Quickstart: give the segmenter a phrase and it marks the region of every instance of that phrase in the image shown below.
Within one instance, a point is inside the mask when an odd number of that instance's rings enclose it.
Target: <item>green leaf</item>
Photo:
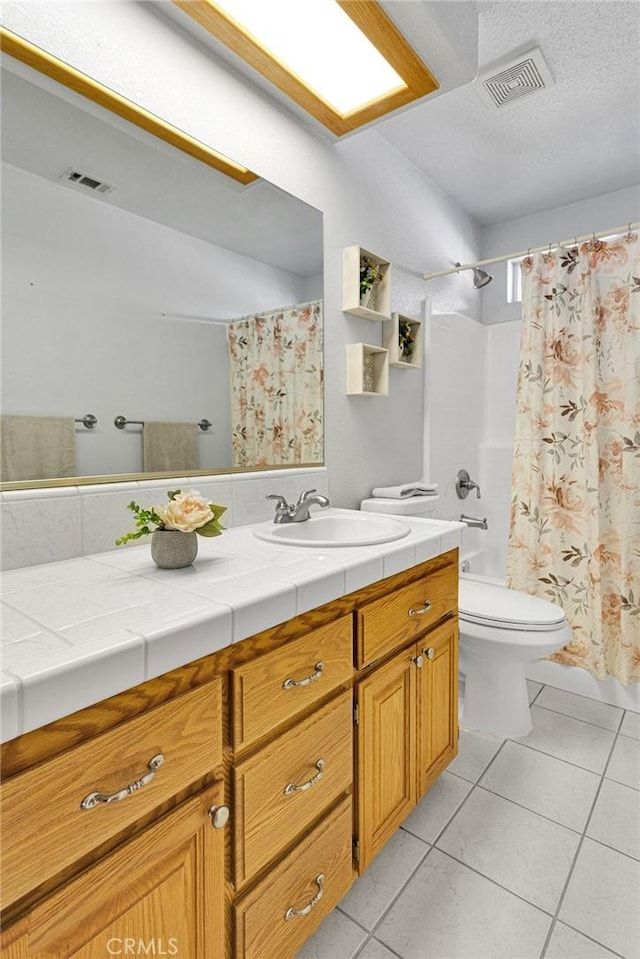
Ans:
[[[180,488],[177,490],[170,491],[169,490],[168,495],[169,500],[174,500],[181,492]]]
[[[213,503],[209,503],[209,507],[213,513],[214,519],[216,521],[227,511],[227,507],[221,506],[217,504]]]
[[[223,531],[223,529],[214,518],[204,525],[198,528],[195,532],[199,535],[207,537],[212,537],[220,535]]]

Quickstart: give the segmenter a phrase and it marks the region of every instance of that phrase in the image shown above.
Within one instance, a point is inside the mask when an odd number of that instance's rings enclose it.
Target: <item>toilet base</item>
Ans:
[[[524,662],[499,663],[494,659],[485,662],[466,656],[466,662],[462,725],[470,729],[489,733],[505,738],[516,738],[526,736],[532,729]]]

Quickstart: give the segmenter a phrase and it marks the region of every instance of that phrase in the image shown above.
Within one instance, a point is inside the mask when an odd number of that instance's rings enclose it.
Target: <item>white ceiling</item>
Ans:
[[[475,5],[478,13],[478,72],[511,54],[539,46],[555,81],[553,86],[498,109],[485,101],[472,81],[378,124],[377,131],[482,224],[491,224],[640,183],[640,1],[631,0],[483,0]],[[383,5],[401,28],[405,10],[422,4],[393,0]],[[417,45],[421,34],[414,23],[408,39]],[[470,7],[465,1],[440,0],[445,6]]]
[[[385,0],[381,5],[440,80],[441,91],[371,127],[482,224],[491,224],[640,183],[640,0]],[[501,108],[488,104],[479,93],[476,76],[494,63],[539,46],[555,81],[553,86]],[[333,140],[326,130],[207,33],[170,1],[155,3],[153,12],[170,20],[271,95],[307,125]]]

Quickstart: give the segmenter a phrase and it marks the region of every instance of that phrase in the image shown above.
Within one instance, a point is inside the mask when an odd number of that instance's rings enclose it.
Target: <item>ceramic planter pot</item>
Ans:
[[[185,533],[173,530],[157,530],[152,534],[151,543],[151,555],[154,562],[159,568],[168,569],[184,568],[192,564],[197,555],[198,547],[197,536],[195,532]]]

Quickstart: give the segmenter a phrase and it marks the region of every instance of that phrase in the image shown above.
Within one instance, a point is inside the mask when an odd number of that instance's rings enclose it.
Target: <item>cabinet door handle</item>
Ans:
[[[431,608],[431,601],[426,600],[422,607],[416,608],[410,608],[407,615],[411,616],[422,615],[428,612]]]
[[[287,796],[299,792],[303,792],[308,790],[318,782],[322,778],[325,762],[322,758],[317,761],[315,766],[318,771],[311,779],[304,783],[300,784],[289,783],[284,789],[283,794]]]
[[[138,779],[119,790],[111,795],[107,795],[100,792],[93,792],[87,795],[80,804],[82,809],[91,809],[100,804],[121,801],[153,780],[156,770],[164,763],[164,757],[161,753],[151,758],[148,764],[148,772]]]
[[[325,878],[324,874],[321,874],[316,877],[315,881],[318,887],[318,891],[315,896],[311,899],[307,906],[301,909],[290,907],[285,914],[284,920],[288,921],[296,917],[307,916],[322,898]]]
[[[314,667],[315,671],[312,675],[300,680],[291,679],[291,678],[285,680],[282,685],[284,689],[291,689],[291,688],[308,686],[317,681],[321,678],[324,666],[322,662],[317,662]]]
[[[435,648],[429,647],[422,650],[422,652],[428,660],[432,660],[435,658],[436,654]]]
[[[423,661],[424,663],[423,656],[421,655],[418,655],[410,657],[412,663],[413,662],[420,670],[423,666]]]

